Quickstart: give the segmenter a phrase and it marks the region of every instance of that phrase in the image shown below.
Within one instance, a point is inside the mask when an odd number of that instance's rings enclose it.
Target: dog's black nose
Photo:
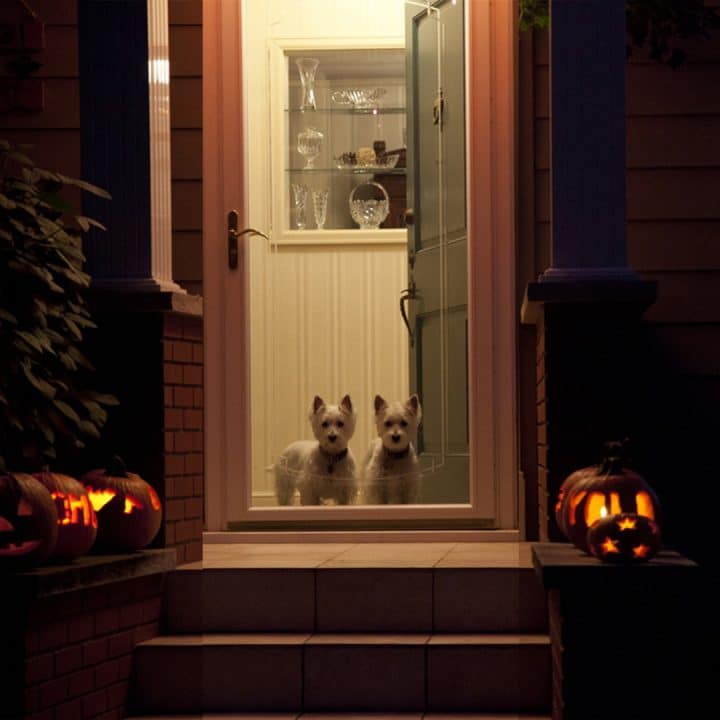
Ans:
[[[335,442],[335,441],[337,437],[336,435],[330,435],[329,434],[328,439],[331,442]]]
[[[398,442],[400,441],[400,435],[396,434],[393,434],[392,437],[393,442],[397,443]]]

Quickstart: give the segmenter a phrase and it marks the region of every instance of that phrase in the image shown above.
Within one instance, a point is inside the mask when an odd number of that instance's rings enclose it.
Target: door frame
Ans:
[[[486,0],[468,0],[466,50],[467,63],[468,217],[468,265],[470,505],[418,508],[417,517],[471,519],[480,479],[494,491],[495,519],[498,529],[522,534],[522,488],[518,477],[516,386],[515,216],[515,174],[517,18],[516,2],[496,3]],[[227,522],[228,495],[240,477],[250,477],[250,382],[248,306],[247,245],[240,244],[238,270],[228,273],[226,216],[231,208],[238,211],[242,228],[248,216],[245,204],[246,173],[241,2],[206,0],[203,4],[203,190],[204,382],[205,530],[222,532]],[[287,518],[326,519],[325,509],[287,508],[249,508],[250,491],[246,487],[242,510],[258,521],[278,520],[283,510],[294,513]],[[408,518],[408,511],[397,507],[372,508],[335,508],[353,518]],[[472,532],[472,539],[509,538],[493,530]],[[442,536],[443,531],[409,532],[413,539]],[[265,539],[298,541],[298,532],[284,533]],[[362,530],[342,533],[361,540]],[[475,327],[490,328],[490,334],[475,332]],[[392,535],[400,541],[406,538],[400,530]],[[473,368],[488,368],[487,372],[473,372]],[[247,535],[257,542],[257,532]],[[322,539],[322,530],[311,539]],[[335,532],[325,536],[337,540]]]

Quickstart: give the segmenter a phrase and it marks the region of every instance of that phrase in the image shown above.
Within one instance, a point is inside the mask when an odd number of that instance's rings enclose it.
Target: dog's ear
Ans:
[[[382,396],[376,395],[374,402],[374,407],[376,415],[383,411],[389,406]]]
[[[350,396],[346,394],[342,399],[339,405],[346,410],[345,411],[352,415],[353,413],[353,409],[352,402]]]
[[[316,414],[325,404],[324,400],[320,396],[316,395],[314,398],[312,406],[312,414]]]
[[[419,398],[417,394],[412,394],[408,399],[405,404],[405,405],[412,414],[416,415],[419,421],[422,414]]]

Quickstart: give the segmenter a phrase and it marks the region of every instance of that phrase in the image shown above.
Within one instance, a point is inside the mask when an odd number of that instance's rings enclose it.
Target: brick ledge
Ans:
[[[12,594],[22,594],[26,597],[40,598],[59,594],[170,571],[176,567],[176,552],[174,548],[140,550],[135,553],[115,555],[88,555],[82,556],[69,563],[45,565],[26,571],[4,575],[3,586],[8,586]]]

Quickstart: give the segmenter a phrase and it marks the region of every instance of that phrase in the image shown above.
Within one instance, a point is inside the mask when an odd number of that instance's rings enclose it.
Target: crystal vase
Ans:
[[[313,208],[316,225],[319,230],[324,229],[326,219],[328,198],[328,189],[317,189],[312,191]]]
[[[312,127],[298,133],[297,140],[297,150],[302,155],[305,160],[305,164],[304,169],[310,169],[314,168],[314,162],[320,153],[324,136],[322,132]]]
[[[302,57],[294,59],[297,66],[300,78],[302,95],[300,105],[300,110],[316,110],[315,83],[315,74],[320,60],[316,58]]]
[[[293,205],[291,215],[292,226],[296,229],[304,229],[306,226],[306,201],[308,190],[307,185],[292,182],[291,187],[293,195]]]

